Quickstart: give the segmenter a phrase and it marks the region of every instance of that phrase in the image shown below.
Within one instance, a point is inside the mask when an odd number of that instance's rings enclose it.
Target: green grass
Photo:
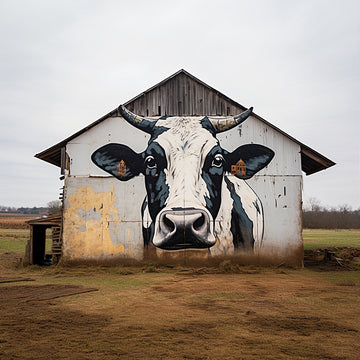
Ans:
[[[332,247],[360,247],[360,230],[335,230],[313,229],[303,229],[304,249],[307,250],[312,250],[317,248]],[[0,229],[0,252],[15,252],[24,253],[26,244],[29,238],[29,229]],[[51,251],[51,232],[48,230],[47,235],[46,251]]]
[[[332,247],[360,247],[360,230],[336,230],[314,229],[303,229],[304,250],[312,250],[317,248]]]
[[[0,229],[0,253],[5,252],[11,252],[24,253],[25,251],[26,244],[30,236],[30,229]],[[49,229],[46,234],[47,238],[46,243],[46,251],[51,251],[51,233]]]
[[[30,230],[28,229],[0,229],[0,236],[5,235],[12,235],[12,236],[28,238],[30,233]]]
[[[27,242],[22,239],[12,239],[10,240],[5,237],[0,237],[0,252],[11,252],[24,253],[25,249],[25,244]]]
[[[24,252],[25,250],[26,243],[29,238],[29,229],[0,229],[0,252]]]

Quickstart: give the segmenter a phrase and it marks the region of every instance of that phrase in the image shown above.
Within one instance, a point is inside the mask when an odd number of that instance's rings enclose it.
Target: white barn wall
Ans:
[[[145,196],[145,190],[143,186],[143,179],[139,178],[127,183],[121,183],[117,179],[108,177],[104,178],[92,177],[71,177],[66,178],[65,187],[63,237],[63,257],[68,260],[91,259],[100,260],[116,258],[132,258],[140,260],[143,256],[142,225],[140,211],[141,204]]]
[[[144,176],[140,175],[126,182],[122,182],[104,172],[91,161],[91,154],[100,147],[108,143],[119,143],[127,145],[137,152],[145,151],[150,136],[132,126],[120,117],[110,117],[69,142],[65,148],[70,160],[70,172],[66,174],[65,187],[63,245],[63,255],[65,259],[100,259],[120,256],[134,258],[139,260],[143,259],[143,248],[141,222],[141,205],[146,194]],[[247,181],[262,201],[264,213],[264,237],[259,254],[279,258],[287,257],[302,247],[301,226],[301,189],[302,181],[300,151],[300,146],[253,116],[239,126],[217,136],[222,147],[230,152],[243,144],[257,143],[267,146],[275,152],[275,156],[269,165]]]
[[[284,259],[296,256],[302,256],[303,243],[302,236],[302,205],[302,179],[300,146],[253,116],[241,125],[227,132],[218,135],[221,145],[231,152],[241,144],[258,143],[268,147],[274,151],[275,155],[269,165],[247,181],[252,188],[262,201],[264,213],[264,237],[258,254],[265,257]]]
[[[71,175],[84,176],[88,175],[97,176],[108,176],[108,174],[92,163],[90,158],[92,153],[101,146],[111,142],[124,144],[130,147],[136,152],[141,152],[145,149],[150,136],[130,125],[126,121],[120,117],[111,117],[72,140],[67,145],[66,150],[71,160]],[[301,169],[300,146],[251,115],[243,124],[228,131],[217,135],[222,147],[228,151],[232,151],[242,144],[246,144],[255,143],[265,145],[275,152],[275,157],[267,167],[256,174],[259,175],[263,174],[280,175],[302,175]]]
[[[69,142],[66,147],[66,150],[70,158],[71,164],[70,174],[73,176],[110,176],[94,164],[91,160],[91,154],[100,147],[109,143],[121,143],[130,147],[136,152],[142,152],[145,148],[150,136],[147,134],[130,125],[121,117],[109,117],[101,123],[82,134]]]
[[[93,164],[91,160],[91,154],[100,147],[108,143],[115,142],[122,143],[132,147],[136,151],[141,152],[149,139],[148,135],[131,126],[121,118],[108,118],[102,123],[79,136],[68,143],[66,147],[66,151],[70,159],[70,171],[66,173],[65,186],[63,238],[63,257],[68,260],[85,259],[93,259],[100,260],[121,257],[141,260],[143,256],[142,226],[140,209],[145,196],[144,176],[141,175],[127,182],[122,182],[104,172]]]

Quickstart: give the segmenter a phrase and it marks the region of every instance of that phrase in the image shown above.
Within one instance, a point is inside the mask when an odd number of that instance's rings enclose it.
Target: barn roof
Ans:
[[[220,116],[235,115],[245,110],[245,107],[198,79],[186,71],[182,69],[130,100],[124,104],[130,111],[143,116],[181,116],[204,115]],[[302,170],[308,175],[315,173],[335,165],[334,162],[300,142],[258,115],[254,113],[252,115],[299,145],[301,149]],[[38,158],[60,167],[61,165],[61,158],[64,154],[64,148],[68,142],[110,117],[119,116],[117,108],[62,141],[35,155]]]

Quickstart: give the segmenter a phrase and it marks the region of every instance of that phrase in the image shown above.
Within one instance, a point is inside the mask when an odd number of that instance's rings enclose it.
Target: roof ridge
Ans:
[[[61,149],[70,141],[108,118],[119,114],[116,107],[115,109],[111,111],[97,120],[65,139],[34,156],[36,157],[60,167],[61,165]],[[282,130],[256,114],[252,113],[256,118],[296,143],[301,147],[302,156],[310,159],[312,156],[319,167],[315,169],[313,166],[307,170],[303,168],[307,175],[334,165],[336,164],[332,161],[294,138]],[[229,102],[233,105],[243,110],[247,108],[233,100],[219,91],[204,82],[182,68],[153,86],[131,99],[124,103],[122,103],[126,106],[138,99],[147,93],[159,87],[178,76],[183,74],[188,77],[217,94],[225,100]]]

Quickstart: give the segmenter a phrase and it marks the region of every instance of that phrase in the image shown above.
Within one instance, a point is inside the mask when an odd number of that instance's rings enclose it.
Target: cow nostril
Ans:
[[[193,226],[194,230],[198,231],[200,229],[204,226],[205,221],[205,217],[203,213],[201,213],[201,215],[193,224]]]
[[[175,230],[175,226],[174,222],[167,217],[166,214],[163,217],[163,222],[165,226],[169,231],[170,232],[171,232]]]

